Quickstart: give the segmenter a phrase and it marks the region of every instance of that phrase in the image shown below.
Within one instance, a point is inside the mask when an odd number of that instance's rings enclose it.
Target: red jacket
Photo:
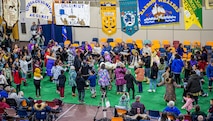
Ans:
[[[199,61],[198,64],[198,68],[199,70],[203,70],[204,73],[207,65],[207,62],[203,61]]]
[[[10,108],[10,107],[7,103],[3,102],[0,102],[0,108],[6,109],[4,108]]]
[[[14,83],[18,85],[19,84],[21,84],[21,76],[19,72],[20,71],[14,71],[13,74],[14,79]]]

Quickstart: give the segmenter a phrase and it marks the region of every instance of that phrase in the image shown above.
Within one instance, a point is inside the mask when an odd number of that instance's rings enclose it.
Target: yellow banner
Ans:
[[[102,30],[105,34],[110,35],[115,34],[117,29],[116,24],[116,0],[100,0],[101,15],[102,25]]]
[[[202,28],[202,26],[199,20],[198,21],[198,16],[195,14],[197,14],[196,11],[197,10],[196,3],[195,3],[191,0],[183,0],[184,17],[185,29],[186,30],[187,30],[194,24],[198,26],[200,28]]]

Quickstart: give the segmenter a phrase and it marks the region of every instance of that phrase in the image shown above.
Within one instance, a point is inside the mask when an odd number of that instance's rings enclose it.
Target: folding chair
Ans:
[[[197,40],[193,41],[193,46],[194,48],[196,44],[197,45],[200,47],[201,46],[201,42]]]
[[[31,113],[26,112],[28,111],[24,109],[18,109],[17,112],[17,116],[18,114],[19,118],[24,119],[29,119],[30,117],[29,118],[30,114]]]
[[[11,108],[17,108],[17,103],[15,99],[13,98],[8,98],[7,97],[6,102]]]
[[[78,44],[79,46],[80,42],[78,41],[74,41],[73,44]]]
[[[81,44],[81,46],[85,45],[85,42],[87,41],[82,41]]]
[[[71,45],[74,47],[79,47],[79,44],[75,43]]]
[[[140,50],[141,49],[143,48],[143,41],[141,40],[136,40],[135,42]]]
[[[99,42],[99,39],[97,38],[93,38],[92,41],[95,42]]]
[[[107,41],[107,43],[114,42],[114,39],[112,38],[108,38]]]
[[[107,41],[107,39],[105,38],[101,38],[100,41],[102,43],[106,43]]]
[[[110,120],[113,121],[123,121],[123,118],[121,117],[114,117]]]
[[[14,120],[17,118],[16,111],[14,108],[7,108],[4,110],[6,115],[5,115],[7,119],[11,119],[12,118]]]
[[[66,40],[64,43],[64,47],[68,47],[70,45],[71,41],[70,40]]]
[[[46,103],[50,108],[51,106],[51,111],[53,115],[53,117],[56,117],[56,113],[57,113],[61,112],[59,110],[59,106],[54,103],[56,102],[52,101],[46,101]]]
[[[120,38],[116,38],[115,41],[117,43],[122,43],[122,39]]]
[[[170,41],[168,40],[163,40],[162,43],[162,45],[170,45]]]
[[[209,46],[213,47],[213,41],[208,41],[207,40],[206,45]]]
[[[109,45],[113,48],[116,46],[116,42],[110,42]]]
[[[184,40],[183,43],[183,45],[189,45],[190,47],[191,43],[189,40]]]
[[[160,41],[158,40],[152,40],[152,44],[156,45],[154,44],[160,44]]]
[[[149,110],[148,113],[149,116],[154,119],[159,119],[160,115],[160,112],[158,111],[153,110]]]
[[[132,44],[133,42],[134,41],[130,38],[126,40],[126,43],[129,44],[129,43]]]

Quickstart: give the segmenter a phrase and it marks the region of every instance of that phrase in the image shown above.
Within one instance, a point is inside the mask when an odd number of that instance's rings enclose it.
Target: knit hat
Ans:
[[[167,106],[172,107],[174,107],[175,103],[174,101],[169,101],[167,104]]]
[[[41,70],[38,68],[36,68],[34,72],[34,77],[41,78]]]
[[[71,70],[75,70],[75,67],[73,66],[70,67]]]

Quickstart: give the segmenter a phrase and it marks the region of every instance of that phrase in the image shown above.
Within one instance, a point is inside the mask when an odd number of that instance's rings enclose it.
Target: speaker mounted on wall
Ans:
[[[205,3],[206,9],[213,9],[213,0],[205,0]]]

